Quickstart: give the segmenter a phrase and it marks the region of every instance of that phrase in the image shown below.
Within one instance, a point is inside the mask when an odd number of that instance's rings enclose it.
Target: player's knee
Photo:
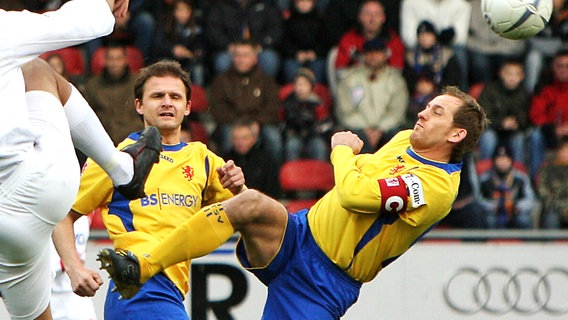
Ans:
[[[255,221],[262,213],[267,204],[267,202],[270,198],[258,191],[253,189],[248,189],[237,196],[225,202],[224,205],[226,211],[233,222],[238,223],[249,223]]]
[[[51,67],[47,62],[39,58],[37,58],[21,66],[24,77],[26,87],[26,91],[31,91],[36,90],[49,92],[53,94],[58,97],[57,81],[55,73]]]

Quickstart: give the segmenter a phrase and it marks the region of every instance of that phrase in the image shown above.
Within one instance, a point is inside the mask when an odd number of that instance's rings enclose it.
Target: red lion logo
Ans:
[[[396,174],[405,168],[405,166],[403,165],[397,165],[395,166],[391,169],[389,173],[391,174],[389,175],[394,175]]]
[[[186,166],[182,168],[183,173],[184,177],[185,178],[189,181],[191,181],[193,179],[194,175],[194,169],[190,166]]]

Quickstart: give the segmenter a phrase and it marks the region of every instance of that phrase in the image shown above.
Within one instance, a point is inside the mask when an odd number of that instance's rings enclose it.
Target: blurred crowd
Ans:
[[[129,132],[142,130],[143,125],[133,107],[135,75],[143,66],[162,59],[176,59],[190,74],[194,87],[192,112],[185,123],[184,131],[187,141],[201,141],[219,154],[236,161],[244,170],[248,185],[276,197],[288,197],[275,183],[282,163],[306,158],[329,162],[329,138],[335,130],[350,130],[357,133],[365,143],[364,152],[375,152],[399,130],[413,127],[419,110],[446,85],[456,86],[476,97],[488,114],[491,124],[482,137],[478,150],[465,158],[460,193],[452,212],[442,224],[462,228],[541,228],[556,229],[568,227],[568,1],[555,0],[551,21],[541,33],[529,40],[507,40],[492,32],[483,18],[479,0],[171,0],[130,0],[129,14],[118,22],[110,35],[73,48],[48,53],[42,56],[82,91],[114,141],[118,144]],[[3,9],[25,9],[42,13],[58,8],[65,0],[0,0]]]

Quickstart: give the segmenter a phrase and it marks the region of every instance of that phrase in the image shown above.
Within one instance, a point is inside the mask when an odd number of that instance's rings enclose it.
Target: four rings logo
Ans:
[[[562,267],[550,268],[543,272],[535,268],[525,267],[514,270],[498,267],[482,270],[475,267],[462,267],[448,277],[444,284],[443,293],[445,302],[454,310],[462,314],[473,314],[479,312],[486,312],[492,314],[503,314],[511,312],[528,315],[540,312],[545,312],[556,315],[568,313],[568,303],[566,298],[568,294],[568,269]]]

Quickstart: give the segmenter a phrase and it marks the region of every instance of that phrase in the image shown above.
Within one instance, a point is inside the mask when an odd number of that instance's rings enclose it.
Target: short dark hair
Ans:
[[[184,84],[186,91],[186,97],[188,101],[191,100],[191,83],[189,75],[181,66],[177,61],[171,60],[163,60],[141,69],[134,86],[134,95],[136,99],[142,100],[144,92],[144,84],[152,77],[158,77],[171,76],[179,78]]]
[[[451,157],[450,162],[456,162],[460,161],[465,153],[473,151],[476,147],[480,139],[480,136],[487,126],[488,120],[485,111],[471,95],[462,91],[458,87],[452,86],[443,87],[441,94],[455,97],[461,100],[462,104],[454,115],[453,120],[454,126],[460,128],[465,129],[467,133],[466,137],[455,146],[454,146]]]

